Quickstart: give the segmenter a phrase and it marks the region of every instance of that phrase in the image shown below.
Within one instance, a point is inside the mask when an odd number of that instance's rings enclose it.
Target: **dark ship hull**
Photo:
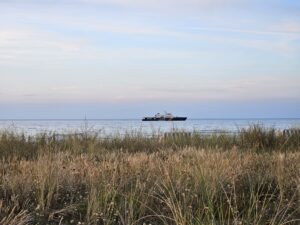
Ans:
[[[143,121],[184,121],[188,118],[186,117],[180,117],[164,118],[148,117],[146,117],[141,120]]]

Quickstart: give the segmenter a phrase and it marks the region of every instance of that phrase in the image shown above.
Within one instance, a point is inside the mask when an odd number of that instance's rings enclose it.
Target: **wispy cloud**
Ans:
[[[258,76],[250,78],[246,78],[221,80],[214,80],[204,79],[197,81],[184,81],[179,85],[175,83],[164,84],[160,83],[156,85],[152,84],[146,84],[142,82],[129,84],[124,86],[117,83],[106,85],[102,87],[98,85],[86,87],[85,86],[67,85],[56,86],[49,89],[37,89],[33,93],[28,92],[29,87],[23,90],[7,90],[6,95],[0,98],[0,102],[90,102],[127,102],[148,100],[163,101],[194,101],[221,100],[255,100],[278,99],[296,99],[300,100],[300,92],[299,88],[300,78],[296,77],[292,78],[264,76],[258,77]],[[111,88],[115,92],[110,92]]]
[[[244,29],[238,29],[223,27],[193,27],[190,29],[197,31],[212,31],[223,32],[242,33],[258,35],[263,35],[280,36],[284,35],[285,36],[299,37],[300,35],[300,28],[300,24],[293,23],[293,26],[289,27],[292,24],[286,23],[284,23],[282,27],[281,25],[279,29],[278,28],[279,24],[273,25],[270,26],[272,27],[265,29],[267,30],[262,30],[256,29],[258,30]],[[286,28],[283,26],[287,26]]]
[[[72,102],[81,101],[131,101],[148,99],[157,100],[167,100],[240,99],[286,98],[300,98],[299,87],[300,79],[291,76],[299,73],[300,31],[299,18],[286,13],[266,13],[275,8],[281,11],[279,1],[270,7],[262,7],[273,1],[227,0],[186,0],[139,1],[119,0],[63,0],[59,1],[47,0],[18,0],[8,1],[0,0],[0,88],[2,92],[0,101]],[[16,8],[15,4],[24,4]],[[10,86],[10,90],[5,90],[6,86]],[[243,65],[249,66],[243,70]],[[277,78],[269,75],[276,74]]]
[[[37,11],[31,12],[19,12],[11,17],[16,17],[27,18],[30,22],[32,29],[45,34],[39,38],[42,42],[34,38],[34,42],[30,44],[34,51],[40,42],[39,48],[47,46],[53,50],[60,51],[64,53],[71,53],[73,56],[80,52],[86,45],[86,40],[77,40],[81,38],[75,34],[73,38],[67,38],[65,32],[74,31],[78,34],[93,32],[105,35],[109,33],[116,35],[130,35],[133,37],[152,38],[165,38],[196,41],[197,40],[204,41],[210,44],[218,44],[222,45],[227,44],[234,46],[239,46],[267,51],[282,53],[298,52],[299,48],[295,44],[294,40],[300,39],[300,27],[298,22],[291,19],[279,22],[271,21],[258,23],[252,14],[250,25],[246,23],[244,24],[239,22],[239,18],[232,18],[226,22],[230,16],[221,14],[226,18],[215,18],[211,15],[203,18],[201,16],[192,23],[186,24],[186,21],[178,26],[174,26],[174,17],[169,18],[162,13],[156,14],[148,18],[142,15],[136,16],[127,11],[123,13],[117,13],[108,9],[109,12],[105,12],[106,7],[99,7],[100,15],[84,15],[79,12],[75,14],[65,14],[64,11],[59,10],[54,17],[51,10],[41,13]],[[201,1],[191,0],[184,1],[180,0],[149,1],[111,0],[75,0],[84,4],[128,6],[135,6],[141,8],[154,8],[175,7],[180,11],[185,5],[194,6],[195,9],[205,11],[207,7],[226,7],[238,5],[259,4],[260,1],[239,0],[216,0],[212,1],[204,0]],[[15,49],[15,54],[1,54],[2,60],[13,60],[16,54],[23,52],[27,44],[25,43],[22,48]],[[44,32],[48,27],[56,27],[58,34],[53,35],[48,32]],[[71,4],[75,1],[62,0],[62,3]],[[158,19],[153,23],[155,17],[163,19],[164,23],[160,23]],[[57,9],[64,8],[63,4],[58,4]],[[23,42],[31,43],[31,41],[25,38]],[[104,12],[109,16],[101,16],[101,12]],[[39,27],[34,27],[38,20]],[[38,5],[38,1],[30,1]],[[49,42],[44,42],[47,37]],[[242,38],[240,34],[245,34]],[[88,35],[87,39],[92,38]],[[13,2],[21,2],[17,0]]]
[[[148,88],[143,89],[147,92],[151,93],[152,97],[158,99],[162,96],[167,99],[178,99],[201,100],[206,100],[211,99],[220,100],[224,99],[229,100],[239,100],[243,99],[256,100],[280,98],[281,99],[291,99],[296,98],[300,100],[300,92],[298,83],[300,83],[300,78],[293,78],[295,79],[278,77],[263,76],[261,77],[246,78],[242,79],[213,81],[207,80],[200,85],[188,83],[183,87],[176,87],[171,88],[167,86]]]
[[[289,34],[295,34],[299,35],[300,33],[300,21],[284,21],[276,23],[275,23],[271,25],[268,29],[277,31],[276,30],[280,33]]]
[[[175,6],[180,7],[197,7],[214,8],[222,6],[226,7],[234,5],[239,5],[254,2],[259,2],[256,0],[251,0],[253,1],[247,0],[155,0],[149,1],[143,0],[139,1],[133,0],[61,0],[60,3],[68,3],[72,4],[76,3],[92,4],[105,5],[109,5],[127,7],[138,7],[149,8],[156,7],[154,8],[160,7],[164,7],[171,8]],[[51,3],[54,4],[58,1],[48,0],[43,0],[42,2],[39,0],[1,0],[2,3],[26,3],[43,4],[47,4]]]
[[[2,29],[0,32],[0,61],[11,61],[22,60],[35,59],[39,60],[43,59],[47,59],[47,56],[55,54],[60,59],[73,57],[79,54],[85,43],[84,41],[62,37],[49,32],[33,29]]]
[[[56,5],[63,6],[65,5],[72,6],[76,5],[96,7],[103,7],[107,9],[112,9],[131,10],[132,12],[145,13],[158,13],[162,15],[172,14],[175,15],[187,15],[191,13],[213,13],[228,10],[238,9],[246,12],[252,9],[256,9],[259,7],[263,8],[267,11],[278,10],[293,13],[299,9],[299,6],[293,9],[292,7],[285,7],[285,4],[280,4],[280,1],[276,0],[267,0],[263,1],[257,0],[151,0],[153,1],[142,0],[138,1],[134,0],[59,0],[61,1],[53,0],[1,0],[0,4],[9,4],[36,5],[43,6]]]
[[[91,4],[100,6],[104,6],[117,7],[136,10],[147,12],[158,12],[166,14],[170,13],[177,14],[186,14],[192,12],[201,12],[203,13],[220,11],[225,10],[239,9],[243,9],[246,11],[258,7],[256,5],[263,6],[267,9],[275,9],[286,10],[282,7],[286,5],[279,4],[279,1],[275,0],[267,0],[263,1],[257,0],[154,0],[150,1],[144,0],[139,1],[133,0],[63,0],[67,3],[72,3],[76,2],[84,4]]]
[[[38,95],[36,94],[23,94],[22,96],[26,98],[29,97],[30,98],[34,97],[38,97]]]

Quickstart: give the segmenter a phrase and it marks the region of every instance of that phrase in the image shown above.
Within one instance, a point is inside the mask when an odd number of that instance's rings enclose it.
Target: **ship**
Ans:
[[[141,120],[144,121],[184,121],[188,118],[186,117],[182,117],[174,116],[170,113],[168,113],[162,114],[158,113],[153,117],[145,117]]]

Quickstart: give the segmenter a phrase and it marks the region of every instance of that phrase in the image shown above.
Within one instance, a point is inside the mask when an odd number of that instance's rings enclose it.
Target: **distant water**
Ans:
[[[109,135],[118,134],[122,135],[128,132],[141,132],[145,134],[151,134],[154,132],[168,132],[174,129],[189,131],[196,131],[205,133],[209,133],[217,131],[237,132],[239,129],[246,128],[253,124],[259,124],[265,127],[276,128],[274,129],[281,130],[296,127],[300,128],[300,119],[189,119],[185,121],[173,121],[175,122],[165,121],[143,122],[140,120],[129,120],[122,119],[124,120],[0,120],[0,130],[8,130],[33,135],[39,133],[57,133],[61,134],[87,131],[92,132],[97,132],[103,135]]]

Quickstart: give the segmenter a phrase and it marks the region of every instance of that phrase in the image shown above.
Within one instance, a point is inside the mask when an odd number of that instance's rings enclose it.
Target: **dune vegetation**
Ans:
[[[226,224],[230,225],[247,224],[300,224],[300,134],[295,132],[288,136],[275,130],[254,125],[235,134],[222,133],[205,135],[195,132],[189,133],[179,132],[169,135],[154,134],[149,138],[140,133],[132,132],[122,136],[117,135],[109,138],[103,138],[94,133],[85,132],[78,134],[59,135],[53,134],[42,134],[31,136],[8,131],[0,131],[0,225],[52,224],[102,224],[144,225],[173,224],[179,225],[192,224]]]

